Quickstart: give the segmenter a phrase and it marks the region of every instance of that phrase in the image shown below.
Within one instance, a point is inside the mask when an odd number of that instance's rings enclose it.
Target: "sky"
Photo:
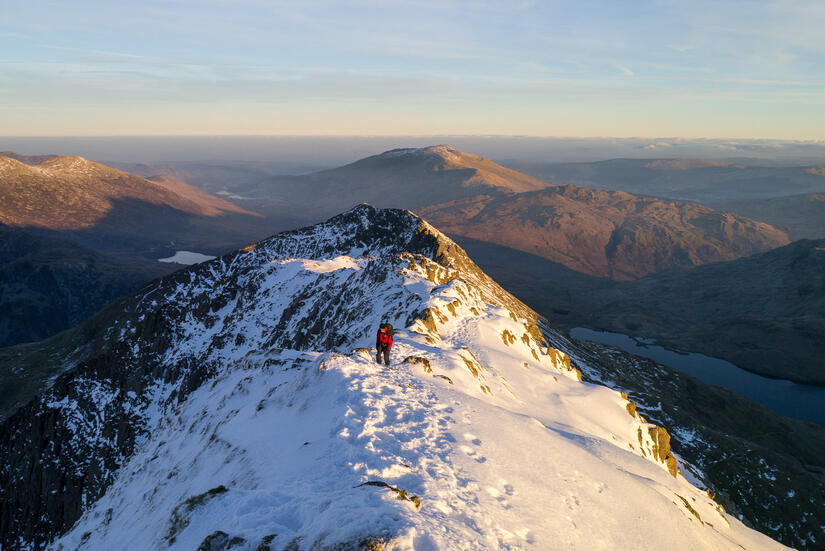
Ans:
[[[820,0],[751,1],[519,1],[314,1],[200,0],[127,2],[0,0],[0,136],[257,135],[469,135],[759,138],[825,141],[825,3]]]

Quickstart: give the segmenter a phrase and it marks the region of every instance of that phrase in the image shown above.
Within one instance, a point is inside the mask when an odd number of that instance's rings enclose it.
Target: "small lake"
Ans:
[[[695,353],[681,353],[669,350],[657,345],[650,345],[623,334],[592,330],[579,327],[571,330],[570,334],[576,339],[614,346],[629,353],[647,358],[676,369],[707,383],[727,388],[748,397],[778,413],[789,417],[817,422],[825,427],[825,387],[795,383],[790,381],[766,378],[742,369],[727,361]]]

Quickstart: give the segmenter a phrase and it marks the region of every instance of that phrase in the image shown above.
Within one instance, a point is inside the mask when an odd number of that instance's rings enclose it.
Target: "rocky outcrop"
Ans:
[[[678,468],[676,460],[671,452],[670,443],[670,436],[666,430],[662,427],[654,425],[647,426],[646,436],[642,428],[638,428],[639,443],[643,450],[646,448],[648,452],[658,461],[665,465],[672,476],[676,477]]]
[[[196,509],[202,506],[209,501],[229,491],[225,486],[221,485],[195,496],[191,496],[181,503],[173,510],[166,535],[166,540],[171,544],[174,542],[179,532],[186,528],[190,521],[191,513]],[[198,550],[210,551],[214,549],[226,549],[231,540],[226,532],[216,531],[205,538]]]
[[[77,520],[87,504],[92,503],[104,493],[124,458],[128,457],[142,433],[142,395],[147,381],[124,356],[103,354],[83,363],[70,373],[62,375],[40,399],[34,400],[0,425],[0,530],[3,547],[13,548],[14,542],[29,541],[37,548],[67,529]]]
[[[416,495],[409,495],[407,491],[391,485],[383,481],[377,480],[370,480],[360,485],[359,487],[364,486],[372,486],[386,488],[395,494],[396,498],[403,501],[407,501],[413,504],[417,510],[421,508],[421,498]]]

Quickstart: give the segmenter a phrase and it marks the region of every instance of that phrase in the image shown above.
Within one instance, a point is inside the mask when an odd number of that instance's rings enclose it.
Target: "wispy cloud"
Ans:
[[[205,122],[230,104],[265,105],[285,121],[301,110],[334,113],[352,101],[364,107],[352,112],[352,123],[416,106],[416,126],[455,127],[493,133],[538,132],[542,126],[559,124],[561,112],[578,134],[655,131],[665,128],[697,134],[696,125],[705,124],[707,134],[728,133],[737,125],[748,133],[747,120],[771,118],[771,135],[821,135],[825,122],[821,107],[825,54],[820,28],[825,28],[825,3],[805,0],[755,0],[744,4],[730,0],[701,0],[688,4],[674,0],[643,0],[630,9],[626,3],[592,0],[577,3],[449,0],[396,1],[370,0],[292,2],[285,0],[192,0],[125,3],[81,0],[44,9],[18,2],[8,8],[0,38],[0,102],[8,107],[38,106],[55,114],[102,104],[140,111],[162,131],[167,106],[178,106],[182,113],[200,109]],[[313,117],[318,132],[324,132],[323,120]]]

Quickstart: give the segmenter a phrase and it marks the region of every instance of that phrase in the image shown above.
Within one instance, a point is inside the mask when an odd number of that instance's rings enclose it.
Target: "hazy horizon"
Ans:
[[[713,160],[747,161],[757,163],[806,164],[825,163],[825,142],[793,140],[735,140],[656,138],[554,138],[550,137],[429,135],[425,136],[214,136],[0,137],[0,151],[11,151],[27,155],[53,154],[64,155],[80,155],[100,162],[149,163],[180,162],[267,162],[320,168],[337,166],[391,149],[445,144],[501,162],[589,162],[620,158],[699,158]]]

